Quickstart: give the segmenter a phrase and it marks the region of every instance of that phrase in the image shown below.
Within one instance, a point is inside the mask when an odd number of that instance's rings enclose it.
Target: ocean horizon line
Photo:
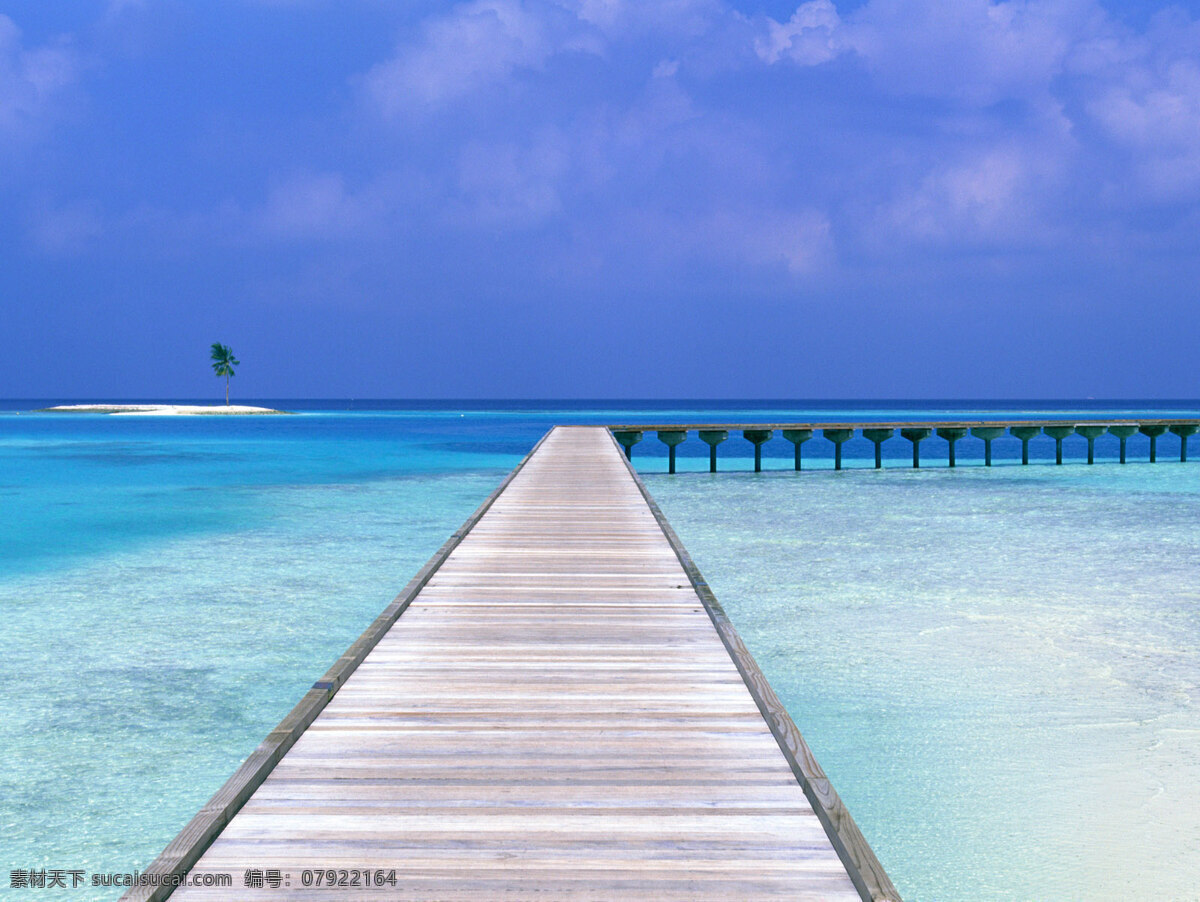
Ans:
[[[1200,398],[1118,397],[1095,398],[1065,397],[1022,398],[1012,397],[807,398],[775,397],[734,397],[720,398],[698,397],[610,397],[604,398],[578,397],[544,398],[536,397],[354,397],[257,396],[238,399],[238,405],[274,403],[449,405],[475,404],[552,405],[565,406],[598,405],[733,405],[787,406],[808,405],[824,406],[841,405],[953,405],[960,406],[1001,405],[1056,405],[1071,404],[1089,406],[1144,404],[1198,405]],[[47,396],[0,398],[2,405],[29,404],[51,405],[70,404],[192,404],[225,405],[208,397],[168,396]]]

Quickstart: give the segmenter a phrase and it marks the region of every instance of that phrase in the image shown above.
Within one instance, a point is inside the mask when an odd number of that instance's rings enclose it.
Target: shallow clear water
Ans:
[[[649,476],[648,484],[907,900],[986,899],[1196,899],[1200,890],[1200,465],[1165,464],[824,473]]]
[[[650,476],[650,484],[908,899],[1009,898],[1197,898],[1187,862],[1200,860],[1196,700],[1200,466],[942,468],[946,444],[928,441],[925,470]],[[709,422],[978,415],[965,409],[728,404],[424,405],[401,409],[320,410],[284,418],[131,418],[0,413],[0,607],[6,642],[0,673],[0,868],[52,867],[125,872],[144,867],[549,426],[556,422]],[[647,436],[634,460],[651,474],[665,469],[665,447]],[[722,469],[749,468],[750,444],[736,438],[721,447]],[[708,448],[693,439],[679,449],[682,470],[706,469]],[[791,467],[791,446],[778,440],[765,447],[767,470]],[[817,439],[805,446],[806,466],[830,467],[830,445]],[[873,446],[850,443],[848,464],[866,465]],[[69,898],[115,898],[119,893],[75,889]],[[997,458],[1009,461],[1020,445],[997,443]],[[1178,453],[1178,439],[1165,438],[1159,459]],[[907,443],[896,439],[890,455],[904,465]],[[1034,457],[1053,454],[1053,441],[1039,440]],[[963,442],[958,456],[969,463],[976,450]]]
[[[0,787],[5,864],[125,872],[144,867],[384,606],[499,480],[498,471],[422,478],[401,477],[362,484],[233,489],[231,530],[158,538],[141,538],[131,550],[106,552],[65,567],[5,579],[2,586],[6,652],[1,674]]]

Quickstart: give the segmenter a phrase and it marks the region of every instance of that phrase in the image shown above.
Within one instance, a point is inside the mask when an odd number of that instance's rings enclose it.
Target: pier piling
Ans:
[[[1200,428],[1200,424],[1178,424],[1170,426],[1170,431],[1181,439],[1180,462],[1187,462],[1187,451],[1188,437],[1196,433]]]
[[[769,429],[743,429],[743,437],[754,445],[755,453],[754,472],[761,472],[761,446],[773,437],[773,430]]]
[[[1041,432],[1041,427],[1035,426],[1014,426],[1009,429],[1011,434],[1022,442],[1022,465],[1028,465],[1029,461],[1029,440]]]
[[[931,435],[933,431],[931,428],[919,427],[909,427],[900,429],[902,437],[912,442],[913,450],[913,468],[919,468],[920,464],[919,447],[920,442]]]
[[[1080,424],[1076,426],[1076,432],[1086,438],[1088,446],[1087,459],[1087,463],[1090,465],[1094,464],[1094,451],[1095,439],[1108,431],[1108,425],[1090,424]]]
[[[709,457],[710,473],[717,473],[717,445],[727,440],[729,433],[725,430],[699,430],[698,434],[701,440],[708,444],[710,448]]]
[[[936,430],[938,436],[949,442],[948,461],[948,466],[952,468],[956,466],[955,443],[967,434],[968,430],[966,427],[941,427]]]
[[[1150,444],[1149,461],[1152,463],[1156,462],[1156,448],[1157,438],[1165,433],[1167,429],[1166,425],[1156,424],[1140,424],[1138,430],[1142,434],[1148,436],[1150,440]]]
[[[783,429],[780,434],[788,441],[794,445],[794,469],[800,472],[802,460],[801,449],[802,444],[810,439],[813,434],[813,430],[809,429]]]
[[[687,430],[660,430],[656,432],[659,440],[668,446],[668,453],[669,461],[668,470],[669,474],[675,474],[676,470],[676,447],[687,439]]]
[[[1157,439],[1168,432],[1180,438],[1180,462],[1187,462],[1187,438],[1200,433],[1200,419],[1151,418],[1120,422],[1082,421],[1046,418],[1035,420],[994,420],[977,423],[949,420],[777,423],[616,424],[606,427],[624,450],[627,459],[632,459],[632,447],[647,434],[655,433],[668,448],[668,471],[676,473],[676,447],[694,432],[709,445],[709,472],[717,472],[716,447],[738,431],[755,446],[755,473],[762,470],[762,445],[778,434],[793,444],[794,466],[797,471],[802,467],[802,445],[818,433],[834,445],[834,470],[843,469],[843,444],[859,433],[874,445],[876,469],[883,467],[882,443],[898,434],[913,444],[913,467],[920,468],[920,442],[935,434],[948,443],[948,466],[957,466],[957,441],[969,435],[984,442],[984,465],[992,466],[992,441],[1008,433],[1021,442],[1021,464],[1028,465],[1030,461],[1029,442],[1042,433],[1055,441],[1055,463],[1060,466],[1064,461],[1063,440],[1076,433],[1087,441],[1087,464],[1096,463],[1095,440],[1108,432],[1119,440],[1120,463],[1126,463],[1127,439],[1140,432],[1150,439],[1149,461],[1157,462]]]
[[[641,441],[643,437],[643,432],[634,430],[620,430],[613,433],[614,437],[623,448],[627,459],[632,460],[632,446]]]
[[[1002,436],[1005,432],[1005,427],[1001,426],[985,426],[983,427],[972,427],[970,430],[971,435],[984,441],[985,449],[985,466],[992,466],[991,444],[994,439]]]
[[[1108,426],[1108,432],[1119,438],[1119,461],[1122,465],[1126,463],[1126,451],[1127,439],[1138,432],[1138,426],[1135,424],[1114,424]]]
[[[1047,435],[1055,439],[1056,445],[1056,465],[1061,465],[1063,461],[1062,452],[1062,444],[1064,438],[1075,433],[1076,427],[1072,425],[1047,425],[1043,430]]]
[[[823,436],[835,445],[835,470],[840,470],[842,467],[842,445],[854,435],[854,429],[838,429],[826,429],[822,430]]]
[[[881,446],[884,441],[894,436],[896,430],[893,428],[864,428],[862,431],[864,437],[873,442],[875,447],[875,468],[878,469],[882,468],[882,457]]]

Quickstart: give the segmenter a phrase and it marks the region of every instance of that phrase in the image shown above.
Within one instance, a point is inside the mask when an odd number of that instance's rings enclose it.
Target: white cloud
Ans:
[[[1157,199],[1174,200],[1200,192],[1200,25],[1176,10],[1158,17],[1144,37],[1127,40],[1103,55],[1093,54],[1087,58],[1090,94],[1085,108],[1108,139],[1131,155],[1132,168],[1140,186]]]
[[[1200,199],[1200,27],[1181,11],[1165,14],[1145,30],[1120,25],[1094,0],[870,0],[840,15],[834,0],[807,0],[781,21],[743,17],[722,0],[470,0],[441,10],[407,33],[390,56],[362,77],[372,128],[379,114],[403,120],[379,131],[379,148],[355,148],[344,161],[319,163],[340,171],[297,171],[227,204],[218,215],[227,241],[266,244],[334,242],[425,229],[433,241],[458,242],[545,229],[559,248],[577,236],[587,258],[615,270],[672,265],[686,273],[707,262],[804,275],[862,249],[880,255],[916,244],[976,248],[1048,246],[1087,233],[1099,219],[1122,224],[1133,207]],[[26,50],[12,21],[0,15],[0,129],[32,119],[75,77],[75,58],[65,44]],[[32,234],[39,247],[69,249],[140,223],[118,213],[104,225],[85,203],[41,212]],[[405,114],[448,109],[456,114],[423,129]],[[858,77],[815,76],[811,69],[838,60]]]
[[[330,244],[347,241],[374,241],[387,237],[391,228],[404,222],[420,189],[414,177],[388,171],[353,189],[340,172],[293,171],[285,177],[274,179],[258,202],[244,203],[229,197],[204,209],[181,210],[155,203],[139,203],[126,210],[103,213],[96,201],[79,201],[61,205],[37,204],[30,219],[29,237],[43,252],[68,254],[83,251],[97,240],[134,241],[139,249],[170,255],[191,253],[197,246],[214,244],[226,246],[251,247]]]
[[[714,266],[773,271],[788,278],[805,277],[820,273],[835,262],[835,247],[830,220],[816,208],[791,208],[727,204],[685,214],[660,207],[623,211],[610,226],[607,234],[590,236],[589,245],[622,262],[617,271],[706,270]]]
[[[535,225],[560,212],[563,204],[561,190],[569,171],[571,154],[564,136],[556,130],[543,130],[524,146],[511,142],[496,144],[473,143],[465,147],[459,158],[457,186],[459,199],[453,206],[451,218],[462,224],[490,227],[494,226],[521,227]]]
[[[491,0],[471,0],[425,22],[416,40],[403,40],[392,57],[372,68],[363,79],[366,93],[373,106],[387,118],[405,112],[435,109],[526,73],[540,72],[552,58],[562,54],[582,54],[605,57],[615,44],[651,36],[667,50],[673,45],[703,36],[727,9],[719,0]]]
[[[829,0],[811,0],[800,5],[787,23],[766,19],[766,32],[754,42],[759,58],[770,64],[785,60],[805,66],[819,65],[846,53],[854,53],[880,78],[879,85],[890,92],[953,98],[983,105],[1013,97],[1025,99],[1048,89],[1052,79],[1062,72],[1068,52],[1082,37],[1093,33],[1105,17],[1093,0],[1012,0],[998,3],[989,0],[871,0],[843,19]]]
[[[659,37],[695,37],[706,33],[718,18],[725,14],[728,8],[721,0],[557,0],[558,4],[571,11],[583,22],[590,24],[611,37],[653,34]]]
[[[1017,238],[1032,217],[1030,189],[1032,178],[1027,159],[1015,146],[987,150],[975,157],[934,169],[914,188],[904,192],[884,208],[885,236],[901,235],[908,241],[978,245]]]
[[[702,224],[702,233],[706,233],[706,239],[700,249],[718,253],[734,261],[767,266],[781,266],[794,275],[806,275],[819,271],[833,261],[835,251],[831,226],[826,216],[815,209],[803,209],[798,211],[774,210],[721,211]]]
[[[266,237],[293,240],[340,238],[368,227],[382,216],[385,193],[377,190],[354,193],[347,190],[343,176],[338,173],[297,173],[272,188],[264,205],[251,216],[253,231]]]
[[[1014,0],[1002,3],[979,0],[904,2],[900,0],[872,0],[855,17],[847,41],[890,90],[987,104],[1006,99],[1026,100],[1044,94],[1063,67],[1068,50],[1088,30],[1098,9],[1093,3],[1074,0]]]
[[[629,4],[624,0],[579,0],[575,5],[576,13],[580,19],[605,30],[615,28],[622,19],[628,14]]]
[[[60,42],[30,49],[23,47],[20,30],[9,17],[0,13],[0,133],[24,137],[39,124],[54,97],[75,80],[78,69],[78,60],[68,44]]]
[[[852,58],[872,77],[877,97],[920,97],[934,102],[903,116],[915,129],[890,140],[866,127],[864,134],[881,142],[881,157],[866,164],[878,171],[868,191],[891,196],[871,212],[866,204],[844,201],[840,229],[856,221],[868,245],[878,249],[910,241],[970,246],[1027,246],[1089,231],[1081,224],[1098,216],[1116,223],[1130,211],[1156,204],[1186,204],[1200,198],[1200,24],[1179,8],[1165,8],[1141,31],[1117,21],[1095,0],[870,0],[842,17],[829,0],[808,0],[787,21],[761,20],[754,48],[760,61],[772,65],[819,66],[839,57]]]
[[[801,65],[817,65],[835,58],[844,49],[841,43],[841,20],[831,0],[810,0],[799,7],[787,23],[781,23],[767,19],[767,36],[758,38],[755,42],[755,49],[760,59],[769,64],[774,63],[785,57]]]
[[[386,117],[404,110],[431,108],[459,98],[522,69],[539,69],[550,55],[566,46],[583,46],[581,41],[568,40],[563,13],[541,7],[532,9],[520,0],[478,0],[456,7],[450,14],[426,22],[420,42],[400,48],[393,58],[374,67],[365,77],[368,95]]]

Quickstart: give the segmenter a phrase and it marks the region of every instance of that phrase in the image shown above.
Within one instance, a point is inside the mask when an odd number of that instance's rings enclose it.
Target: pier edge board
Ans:
[[[688,552],[630,462],[621,454],[621,458],[676,555],[784,756],[864,902],[901,902],[901,897],[873,850],[772,688]]]
[[[745,429],[762,430],[805,429],[811,430],[824,429],[900,428],[904,427],[923,428],[985,427],[994,426],[1033,426],[1137,424],[1171,426],[1200,425],[1198,418],[1146,418],[1142,417],[1118,418],[1037,419],[937,420],[869,421],[814,421],[801,423],[791,422],[755,422],[646,424],[634,426],[619,424],[604,424],[605,428],[615,433],[636,430],[645,432],[658,431],[727,431],[732,432]]]
[[[553,431],[553,426],[455,532],[451,535],[376,619],[371,623],[269,734],[150,864],[139,874],[162,881],[162,885],[135,886],[121,896],[119,902],[162,902],[170,897],[176,888],[171,881],[182,880],[287,752],[327,705],[348,678],[404,612],[441,566],[530,460]]]

